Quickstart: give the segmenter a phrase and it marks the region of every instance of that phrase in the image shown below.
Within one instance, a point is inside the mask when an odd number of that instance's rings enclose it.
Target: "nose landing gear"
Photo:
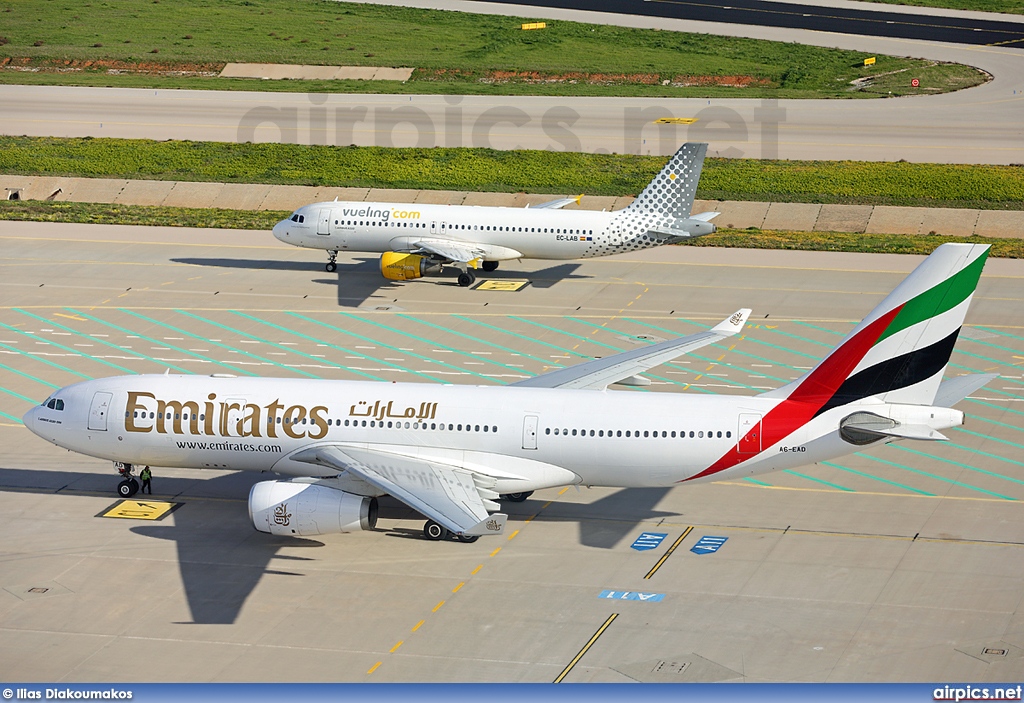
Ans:
[[[125,463],[115,462],[114,467],[123,480],[118,483],[117,488],[117,494],[123,498],[129,498],[135,495],[139,490],[139,484],[132,474],[133,469],[133,465]]]
[[[325,267],[327,272],[331,273],[335,272],[337,268],[336,259],[338,252],[337,250],[327,250],[329,260]]]

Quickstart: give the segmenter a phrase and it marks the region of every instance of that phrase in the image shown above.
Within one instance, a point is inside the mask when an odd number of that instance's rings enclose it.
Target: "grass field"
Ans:
[[[1024,14],[1024,3],[1020,0],[866,0],[870,2],[940,8],[1014,14]]]
[[[141,179],[539,193],[584,193],[590,195],[636,195],[666,163],[666,157],[535,151],[498,151],[482,149],[342,147],[263,143],[257,144],[76,138],[0,137],[0,173]],[[697,196],[705,199],[878,204],[1024,210],[1024,166],[921,164],[901,162],[816,162],[710,158],[706,160]]]
[[[436,93],[776,97],[855,97],[944,92],[984,82],[987,76],[970,67],[879,55],[875,66],[863,66],[864,53],[757,40],[551,21],[544,31],[521,31],[520,24],[535,18],[511,18],[442,11],[331,2],[327,0],[251,0],[217,3],[206,0],[151,1],[113,0],[77,5],[61,0],[0,0],[0,61],[25,59],[27,65],[0,70],[0,82],[129,86],[133,87]],[[392,81],[270,81],[158,75],[160,71],[208,70],[225,62],[248,62],[337,65],[403,66],[421,69],[406,85]],[[110,62],[124,62],[158,73],[109,75]],[[851,80],[882,74],[899,77],[879,79],[887,85],[850,86]],[[911,88],[910,77],[919,78],[921,86]]]
[[[83,203],[30,201],[0,201],[0,220],[60,222],[270,230],[274,224],[289,214],[282,211],[247,211],[116,205]],[[693,240],[679,246],[720,247],[886,253],[927,254],[946,241],[983,243],[992,245],[991,257],[1024,258],[1024,240],[986,238],[982,237],[958,238],[935,235],[925,236],[747,230],[721,230],[715,234]]]

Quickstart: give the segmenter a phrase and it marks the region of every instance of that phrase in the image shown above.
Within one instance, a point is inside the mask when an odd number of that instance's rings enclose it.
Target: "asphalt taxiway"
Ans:
[[[319,254],[278,245],[267,233],[2,222],[0,269],[0,443],[0,678],[47,681],[554,681],[989,681],[1018,679],[1024,663],[1023,407],[1024,261],[989,260],[948,372],[999,371],[1001,377],[962,403],[969,420],[943,444],[892,444],[819,465],[737,481],[664,490],[556,489],[510,507],[509,535],[468,544],[423,541],[420,519],[397,503],[385,501],[377,531],[305,539],[281,539],[255,532],[246,516],[246,489],[263,475],[156,469],[152,500],[176,504],[160,521],[104,516],[116,502],[111,466],[46,445],[19,425],[20,414],[58,387],[101,375],[171,371],[495,384],[709,326],[744,305],[755,310],[743,337],[655,369],[649,390],[609,392],[750,393],[782,384],[805,371],[914,267],[921,257],[671,247],[593,261],[505,263],[491,278],[511,290],[462,289],[450,277],[392,284],[380,279],[374,256],[342,258],[337,274],[326,274]],[[630,548],[644,531],[665,536],[653,550]],[[703,537],[728,538],[716,553],[692,552]]]

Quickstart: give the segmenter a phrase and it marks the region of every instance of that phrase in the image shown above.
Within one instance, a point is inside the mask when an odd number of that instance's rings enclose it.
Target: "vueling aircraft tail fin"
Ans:
[[[931,406],[935,401],[948,362],[982,271],[989,249],[987,245],[950,243],[941,245],[866,317],[833,351],[808,373],[790,384],[762,395],[809,403],[817,406],[816,414],[862,399],[876,397],[882,402]]]
[[[685,143],[671,158],[667,164],[630,205],[624,211],[634,211],[640,215],[650,214],[671,216],[677,219],[686,219],[690,216],[707,148],[707,143]]]

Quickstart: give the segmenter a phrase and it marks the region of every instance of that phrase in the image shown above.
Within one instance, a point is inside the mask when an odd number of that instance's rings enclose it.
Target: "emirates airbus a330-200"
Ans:
[[[303,206],[273,228],[273,235],[283,243],[328,251],[327,272],[335,272],[338,251],[381,253],[380,271],[389,280],[408,280],[441,273],[445,265],[459,268],[458,284],[469,287],[475,280],[474,268],[493,272],[501,261],[521,259],[571,260],[604,256],[669,244],[715,232],[717,228],[709,221],[720,213],[707,212],[690,215],[707,147],[703,142],[684,144],[630,206],[617,211],[602,212],[561,209],[583,197],[561,199],[524,208],[359,202],[324,202]]]
[[[425,515],[424,535],[431,540],[451,535],[465,542],[505,530],[500,500],[521,500],[534,490],[562,486],[653,487],[744,477],[833,459],[881,442],[945,440],[942,430],[962,425],[965,416],[952,406],[994,378],[995,374],[942,378],[983,268],[987,246],[946,243],[938,248],[807,374],[785,386],[752,397],[610,391],[610,384],[644,385],[642,373],[673,358],[738,333],[751,311],[743,309],[707,331],[552,371],[502,387],[190,375],[139,375],[96,379],[62,388],[23,416],[25,425],[39,436],[69,450],[113,461],[124,476],[118,490],[126,497],[138,490],[130,469],[135,465],[268,471],[287,478],[256,483],[249,494],[249,512],[256,529],[274,534],[319,535],[374,528],[377,496],[390,495]]]

